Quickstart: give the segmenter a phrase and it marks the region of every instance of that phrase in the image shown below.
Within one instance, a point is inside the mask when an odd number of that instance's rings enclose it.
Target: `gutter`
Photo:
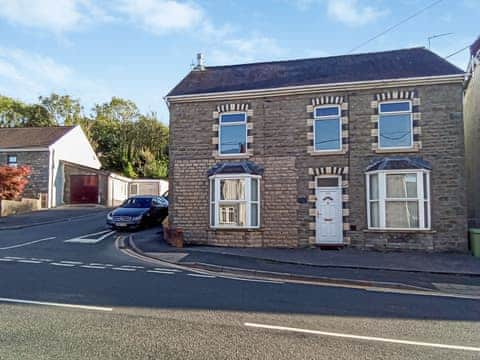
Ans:
[[[380,80],[337,83],[283,87],[268,89],[228,91],[215,93],[209,93],[167,96],[164,99],[168,106],[172,103],[177,103],[197,101],[224,100],[254,98],[269,96],[278,96],[300,94],[304,94],[314,92],[350,91],[354,90],[375,89],[379,87],[387,87],[410,86],[458,83],[463,83],[466,73],[459,74],[409,78]]]

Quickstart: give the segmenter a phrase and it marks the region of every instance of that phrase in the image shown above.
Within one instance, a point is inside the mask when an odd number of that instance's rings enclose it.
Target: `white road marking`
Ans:
[[[95,266],[102,266],[106,267],[113,266],[112,264],[108,264],[96,263],[91,263],[88,265]]]
[[[136,271],[136,269],[128,268],[116,267],[112,267],[114,268],[110,268],[114,270],[125,271]]]
[[[74,261],[62,261],[64,260],[60,261],[60,263],[71,264],[75,265],[79,265],[83,264],[82,262]]]
[[[252,282],[266,283],[277,284],[284,284],[284,282],[271,280],[263,280],[246,278],[242,278],[226,276],[219,276],[219,277],[227,279],[243,281]]]
[[[161,271],[175,272],[179,272],[181,271],[176,269],[170,268],[154,268],[154,270]]]
[[[198,274],[190,273],[186,275],[189,276],[196,277],[205,278],[216,278],[216,276],[210,275]]]
[[[3,258],[14,260],[26,259],[22,257],[18,257],[6,256],[6,257]]]
[[[50,263],[50,265],[61,266],[67,267],[71,267],[75,266],[74,264],[70,264],[62,263],[61,263],[54,262]]]
[[[142,266],[125,265],[124,265],[120,266],[124,268],[140,269],[144,269],[144,267]]]
[[[475,347],[456,345],[452,345],[437,343],[432,343],[386,338],[356,335],[340,333],[311,330],[298,328],[252,323],[247,322],[243,324],[248,327],[260,328],[273,330],[286,331],[310,334],[334,337],[360,340],[381,342],[407,345],[411,345],[458,350],[463,350],[476,352],[480,352],[480,347]]]
[[[13,259],[5,258],[0,258],[0,261],[11,262],[15,261]]]
[[[93,306],[82,305],[74,304],[70,304],[51,302],[36,301],[20,299],[8,298],[0,298],[0,302],[20,303],[25,304],[41,305],[48,306],[52,306],[70,308],[74,308],[88,310],[107,311],[111,311],[114,309],[113,308]]]
[[[45,238],[37,240],[24,243],[19,244],[6,247],[0,248],[0,250],[6,250],[21,247],[33,244],[40,242],[51,240],[57,238],[55,237],[47,237],[49,238]]]
[[[17,260],[17,262],[22,263],[29,263],[38,264],[42,263],[40,261],[32,260]]]
[[[163,271],[155,270],[147,270],[146,272],[150,273],[154,273],[161,274],[172,275],[176,273],[172,272]]]
[[[93,269],[105,269],[105,267],[104,266],[100,266],[86,265],[81,265],[80,267],[84,268]]]
[[[63,241],[66,243],[72,243],[91,244],[95,244],[105,239],[115,233],[117,231],[106,230],[95,233],[93,233],[84,235],[70,239]],[[101,235],[100,237],[96,238],[88,238],[91,236],[95,236],[97,235]]]

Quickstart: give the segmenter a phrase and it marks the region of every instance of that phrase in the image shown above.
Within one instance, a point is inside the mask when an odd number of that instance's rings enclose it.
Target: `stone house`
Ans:
[[[468,196],[468,216],[470,225],[474,227],[480,227],[480,37],[470,46],[470,61],[467,70],[467,75],[465,83],[464,104],[465,139],[466,157],[466,168]]]
[[[172,227],[183,229],[186,243],[226,246],[264,247],[351,246],[359,248],[424,250],[433,251],[467,251],[467,212],[465,186],[462,86],[464,72],[424,47],[384,52],[225,66],[204,66],[201,61],[166,97],[170,113],[170,160],[169,219]]]
[[[18,128],[0,128],[0,164],[4,165],[15,166],[27,165],[31,167],[32,172],[27,186],[24,193],[24,197],[38,198],[43,197],[45,207],[54,207],[64,203],[65,161],[78,167],[84,167],[99,169],[101,165],[94,151],[80,126],[58,126],[60,127]],[[95,188],[93,183],[89,185],[84,178],[79,178],[74,181],[81,183],[75,190],[79,199],[86,194],[94,194]],[[96,198],[90,201],[98,202]]]

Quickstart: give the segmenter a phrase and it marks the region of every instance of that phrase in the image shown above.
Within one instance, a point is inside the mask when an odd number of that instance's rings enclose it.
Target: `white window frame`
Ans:
[[[248,150],[248,138],[247,113],[242,111],[234,111],[230,112],[224,112],[219,115],[219,125],[218,129],[219,133],[218,140],[218,151],[219,155],[227,157],[232,156],[246,155]],[[222,153],[222,127],[229,126],[237,126],[240,125],[245,125],[245,152],[231,153]],[[231,122],[223,124],[222,121],[222,117],[226,115],[233,115],[236,114],[244,114],[244,121]]]
[[[409,149],[413,148],[414,144],[413,125],[413,120],[412,111],[413,109],[411,100],[390,100],[388,101],[383,101],[378,103],[378,131],[377,138],[378,148],[384,150]],[[404,115],[409,113],[410,117],[410,146],[382,147],[381,145],[381,119],[382,115],[388,116],[391,115]],[[384,112],[381,111],[381,105],[390,103],[409,103],[409,110],[400,111]]]
[[[14,167],[18,167],[18,159],[17,155],[13,155],[14,154],[10,155],[7,155],[7,166]],[[15,162],[10,162],[10,158],[15,158]]]
[[[425,169],[407,169],[405,170],[386,170],[374,171],[366,173],[366,189],[367,211],[367,219],[368,229],[375,230],[384,230],[388,231],[393,230],[408,231],[431,230],[431,208],[430,185],[430,171]],[[400,228],[386,227],[386,202],[391,201],[405,201],[405,198],[387,198],[386,193],[386,175],[402,175],[406,174],[415,174],[417,181],[417,198],[409,198],[408,201],[418,202],[419,227],[415,228]],[[371,224],[370,203],[374,201],[378,201],[379,205],[379,226],[374,228]],[[370,197],[370,175],[378,175],[378,200],[371,200]],[[428,226],[425,226],[425,205],[427,206]],[[423,179],[424,173],[426,176],[426,185],[427,189],[424,189],[424,183]]]
[[[342,133],[341,106],[331,104],[333,105],[322,105],[314,107],[313,112],[314,119],[313,122],[313,151],[317,153],[335,152],[343,150],[342,137]],[[316,148],[316,125],[317,121],[327,120],[331,120],[334,119],[338,119],[339,125],[339,148],[318,150]],[[320,108],[338,108],[338,115],[318,116],[316,114],[316,110]]]
[[[260,228],[261,222],[260,190],[261,180],[261,176],[248,174],[223,174],[221,175],[214,175],[209,178],[209,217],[210,227],[216,229],[256,229]],[[244,202],[246,210],[246,222],[245,226],[241,226],[230,224],[219,224],[220,209],[220,205],[236,204]],[[227,179],[244,180],[245,184],[245,190],[244,194],[245,196],[243,200],[220,200],[220,181]],[[257,179],[257,201],[252,201],[251,198],[251,179]],[[252,225],[251,212],[251,205],[256,203],[258,211],[257,218],[257,225]],[[212,220],[212,207],[214,207],[215,218]],[[212,198],[212,188],[214,192],[214,198]]]

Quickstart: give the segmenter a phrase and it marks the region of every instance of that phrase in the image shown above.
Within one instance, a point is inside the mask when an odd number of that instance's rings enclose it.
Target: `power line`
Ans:
[[[445,59],[447,59],[462,52],[470,47],[470,45],[466,45],[468,46],[461,48],[463,49],[458,50],[451,54],[445,57]]]
[[[419,10],[413,14],[404,19],[397,23],[389,27],[383,31],[355,47],[350,50],[349,53],[351,53],[364,46],[365,45],[387,33],[403,24],[408,21],[424,12],[430,8],[438,4],[444,0],[436,0],[427,6]]]

